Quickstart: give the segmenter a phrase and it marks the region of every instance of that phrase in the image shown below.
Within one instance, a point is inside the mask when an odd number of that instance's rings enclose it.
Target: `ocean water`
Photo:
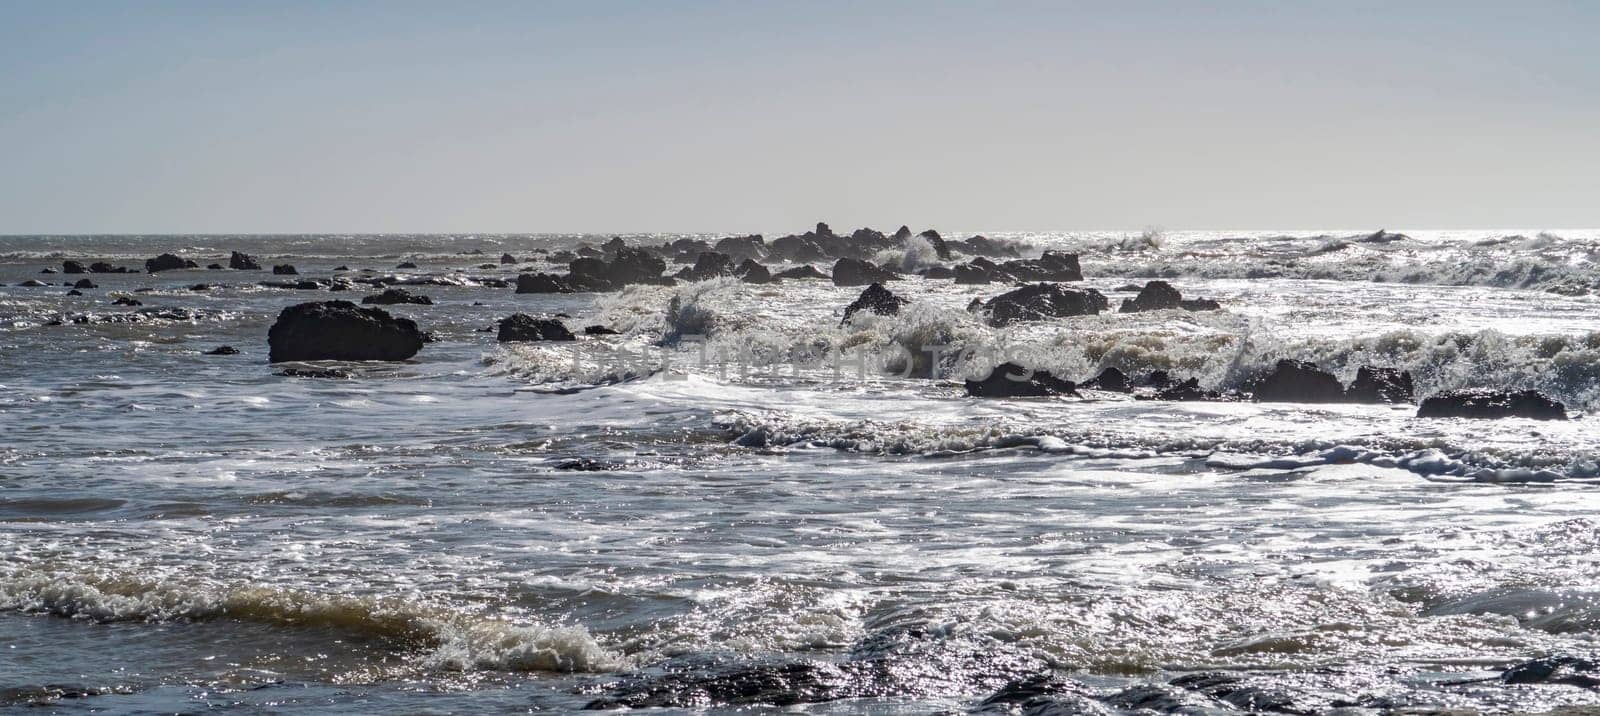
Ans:
[[[0,237],[0,706],[34,713],[224,711],[471,713],[652,706],[664,712],[1022,713],[1023,705],[984,702],[1010,682],[1053,679],[1030,713],[1542,712],[1600,704],[1600,692],[1574,685],[1505,683],[1503,669],[1544,656],[1596,657],[1600,615],[1600,431],[1600,230],[1414,232],[1386,242],[1350,231],[1000,234],[1033,247],[1079,251],[1086,282],[1116,300],[1150,276],[1223,304],[1221,312],[1105,314],[991,329],[964,309],[1007,288],[908,278],[889,287],[912,302],[899,316],[840,318],[860,290],[809,280],[757,286],[722,280],[599,294],[523,295],[480,283],[544,265],[536,252],[607,240],[606,236],[194,236]],[[985,371],[1002,354],[1080,381],[1106,367],[1197,376],[1207,387],[1234,388],[1280,357],[1312,360],[1348,381],[1362,364],[1409,369],[1421,395],[1461,387],[1535,388],[1567,403],[1571,422],[1417,420],[1414,406],[1147,402],[1096,392],[1079,399],[981,400],[964,397],[960,376]],[[363,295],[260,287],[268,272],[208,271],[88,275],[99,287],[74,298],[45,268],[70,257],[136,266],[162,251],[222,264],[232,249],[321,278],[340,265],[444,285],[410,286],[436,304],[392,306],[436,338],[408,363],[342,365],[349,379],[288,378],[267,362],[266,332],[280,309],[297,302]],[[566,314],[569,327],[603,324],[620,332],[564,344],[498,345],[487,328],[511,313]],[[915,244],[878,258],[911,269],[931,259]],[[480,269],[504,251],[528,261]],[[683,237],[624,236],[635,245]],[[239,355],[203,355],[226,343]]]

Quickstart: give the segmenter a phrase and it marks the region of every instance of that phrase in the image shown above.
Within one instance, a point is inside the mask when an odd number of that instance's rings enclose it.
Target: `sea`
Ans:
[[[0,709],[37,713],[558,713],[592,708],[667,713],[947,714],[1545,713],[1600,704],[1600,429],[1600,230],[1527,229],[1441,230],[1344,230],[989,233],[940,229],[949,240],[981,233],[1034,256],[1047,249],[1078,253],[1087,286],[1110,297],[1114,312],[990,327],[967,307],[1011,288],[928,279],[914,273],[942,262],[919,237],[874,258],[906,276],[887,287],[910,302],[895,316],[842,314],[862,289],[810,279],[751,285],[730,277],[601,293],[519,294],[502,284],[523,272],[564,271],[549,255],[613,239],[589,234],[0,236]],[[1458,388],[1535,389],[1565,404],[1570,421],[1421,419],[1412,405],[1144,401],[1113,393],[1022,399],[968,398],[962,384],[1004,357],[1076,382],[1114,366],[1134,376],[1161,369],[1221,391],[1238,388],[1283,357],[1313,362],[1348,383],[1361,365],[1409,370],[1419,397]],[[262,285],[340,275],[384,277],[433,303],[382,307],[417,322],[433,339],[408,362],[289,365],[339,372],[290,374],[268,360],[267,330],[286,306],[372,294]],[[232,250],[297,268],[299,276],[205,268],[157,273],[42,274],[70,259],[138,268],[161,252],[225,266]],[[1153,278],[1221,304],[1220,311],[1114,313],[1116,302]],[[580,335],[573,342],[497,343],[495,324],[513,313],[558,318]],[[631,246],[723,235],[624,234]]]

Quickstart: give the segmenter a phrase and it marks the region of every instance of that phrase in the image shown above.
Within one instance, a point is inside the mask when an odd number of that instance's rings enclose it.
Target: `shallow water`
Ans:
[[[1593,656],[1600,624],[1599,442],[1588,414],[1600,401],[1595,255],[1600,232],[1439,232],[1372,244],[1355,232],[1137,237],[1073,234],[1010,237],[1083,252],[1087,284],[1118,300],[1133,279],[1167,275],[1185,294],[1219,299],[1220,313],[1109,314],[992,329],[964,311],[967,301],[1006,289],[909,279],[890,286],[914,302],[900,317],[839,318],[859,290],[806,281],[759,287],[724,281],[600,294],[524,295],[474,284],[474,277],[515,277],[516,267],[472,268],[499,255],[574,245],[585,237],[0,237],[0,706],[46,703],[54,710],[173,711],[199,708],[467,712],[657,703],[676,708],[741,709],[716,681],[802,663],[789,691],[808,713],[966,712],[1008,682],[1045,673],[1073,681],[1105,711],[1244,708],[1172,680],[1211,671],[1283,698],[1282,712],[1447,708],[1536,711],[1600,703],[1600,693],[1576,687],[1475,682],[1539,655]],[[1106,368],[1165,369],[1229,389],[1281,356],[1313,360],[1347,380],[1365,363],[1411,369],[1421,394],[1465,386],[1539,388],[1568,403],[1572,422],[1418,420],[1408,406],[1145,402],[1098,392],[1079,400],[980,401],[963,397],[959,375],[988,368],[998,350],[1079,380]],[[266,362],[266,332],[278,310],[296,302],[363,295],[257,287],[265,272],[204,271],[88,276],[100,286],[77,298],[39,269],[68,257],[135,265],[164,250],[223,264],[232,248],[324,278],[337,265],[461,279],[462,286],[413,286],[437,305],[390,307],[436,335],[410,363],[349,366],[353,379],[288,378]],[[516,312],[570,314],[573,328],[599,322],[623,332],[569,344],[502,347],[483,329]],[[188,312],[112,323],[110,298],[147,286],[142,306]],[[945,346],[941,359],[908,362],[899,347]],[[237,356],[201,355],[221,343],[239,348]]]

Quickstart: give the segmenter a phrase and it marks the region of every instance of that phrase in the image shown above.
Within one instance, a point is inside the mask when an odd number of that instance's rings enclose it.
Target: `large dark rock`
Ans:
[[[509,265],[519,263],[516,257],[508,253],[503,253],[498,261],[502,265]]]
[[[948,242],[951,248],[970,255],[979,256],[992,256],[1010,258],[1020,258],[1020,253],[1015,245],[1009,242],[997,241],[979,235],[960,241]]]
[[[80,262],[72,260],[67,260],[63,262],[62,274],[82,274],[87,272],[85,266]]]
[[[1009,261],[999,265],[1004,272],[1018,281],[1079,281],[1083,279],[1078,256],[1074,254],[1057,251],[1045,251],[1040,258]]]
[[[827,280],[831,277],[809,264],[805,264],[800,266],[780,271],[772,276],[776,279],[816,279]]]
[[[985,285],[991,283],[991,277],[990,272],[981,267],[968,264],[954,266],[953,275],[955,284],[972,285]]]
[[[848,258],[842,258],[837,261],[833,268],[832,281],[836,286],[862,286],[899,279],[898,274],[866,261]]]
[[[935,230],[929,229],[918,235],[920,237],[928,241],[932,246],[941,260],[949,260],[951,256],[950,248],[943,238]]]
[[[361,300],[363,304],[389,305],[406,304],[433,305],[433,302],[430,297],[421,295],[414,295],[402,288],[389,288],[378,294],[368,295]]]
[[[609,261],[596,257],[581,257],[569,263],[569,273],[566,282],[572,290],[589,291],[609,291],[636,284],[662,284],[672,282],[661,275],[667,268],[664,260],[644,250],[622,246],[613,252],[613,258]]]
[[[768,256],[764,239],[761,235],[750,235],[738,237],[729,237],[719,240],[714,247],[715,251],[729,256],[734,260],[762,260]]]
[[[1582,657],[1564,656],[1550,656],[1515,665],[1503,672],[1500,677],[1502,682],[1508,684],[1555,684],[1580,687],[1586,689],[1600,689],[1600,663]]]
[[[107,262],[94,262],[88,268],[89,273],[103,274],[110,273],[127,273],[134,272],[125,267],[114,266]]]
[[[233,251],[230,256],[229,263],[229,268],[236,270],[261,270],[262,267],[255,258],[247,254],[237,251]]]
[[[678,277],[690,281],[702,281],[734,274],[734,265],[731,257],[726,254],[715,252],[703,252],[697,256],[694,266],[679,272]]]
[[[268,334],[270,362],[313,360],[396,361],[409,359],[422,349],[425,337],[414,321],[392,316],[382,309],[361,307],[348,301],[304,302],[282,310]]]
[[[1417,418],[1454,418],[1495,419],[1516,417],[1540,420],[1567,420],[1564,405],[1534,390],[1512,391],[1477,390],[1458,390],[1438,394],[1424,400],[1418,409]]]
[[[239,353],[237,349],[229,345],[223,345],[208,351],[204,351],[204,355],[235,355]]]
[[[816,240],[800,236],[791,235],[778,238],[771,244],[768,256],[768,260],[798,262],[813,262],[828,259],[828,253]]]
[[[516,284],[516,293],[521,294],[544,293],[568,293],[573,291],[566,283],[563,277],[547,273],[529,274],[525,273],[518,276]]]
[[[1321,370],[1313,363],[1285,359],[1278,361],[1272,370],[1249,384],[1246,390],[1254,394],[1258,400],[1273,402],[1327,403],[1345,401],[1345,390],[1335,376]]]
[[[734,275],[740,278],[744,283],[761,284],[769,283],[774,279],[768,268],[752,259],[747,258],[734,269]]]
[[[1368,366],[1363,366],[1358,369],[1357,377],[1346,390],[1346,399],[1351,402],[1366,403],[1410,403],[1414,398],[1414,388],[1412,376],[1409,372],[1391,368],[1376,368]]]
[[[565,341],[572,341],[577,339],[561,321],[553,319],[537,319],[525,314],[518,313],[501,320],[498,326],[497,341],[502,342]]]
[[[1024,321],[1041,320],[1049,318],[1097,314],[1108,307],[1107,299],[1097,291],[1090,289],[1066,289],[1053,282],[1027,285],[995,297],[984,305],[990,326],[1001,327]]]
[[[895,295],[879,283],[874,283],[862,292],[855,301],[845,308],[841,325],[859,311],[867,311],[879,315],[897,315],[902,307],[911,301]]]
[[[1147,282],[1134,299],[1124,299],[1119,310],[1122,313],[1128,313],[1181,308],[1185,310],[1196,311],[1219,310],[1221,306],[1216,301],[1208,299],[1197,299],[1189,300],[1183,299],[1180,292],[1166,281],[1155,280]]]
[[[1031,370],[1014,363],[1007,362],[995,367],[988,376],[981,380],[966,380],[965,385],[967,395],[973,397],[1038,397],[1064,395],[1077,396],[1075,383],[1057,378],[1048,371]]]
[[[272,270],[274,275],[297,275],[298,273],[294,266],[289,264],[284,264],[280,265],[275,265]]]
[[[86,278],[79,280],[73,284],[73,288],[78,289],[94,289],[99,287],[91,280]]]
[[[152,273],[170,270],[179,270],[195,267],[193,263],[171,253],[165,253],[145,261],[145,272]]]

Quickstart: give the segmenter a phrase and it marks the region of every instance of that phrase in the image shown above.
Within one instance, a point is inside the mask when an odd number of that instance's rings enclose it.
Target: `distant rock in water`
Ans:
[[[1142,399],[1148,399],[1166,401],[1207,401],[1222,400],[1230,396],[1223,393],[1202,388],[1196,378],[1190,378],[1184,381],[1175,383],[1161,389],[1152,394],[1136,396]]]
[[[959,241],[949,242],[951,248],[970,255],[979,256],[988,256],[1008,258],[1020,258],[1020,253],[1015,245],[1010,242],[992,240],[980,235]]]
[[[949,260],[951,256],[950,248],[947,243],[936,230],[929,229],[918,234],[919,237],[929,242],[933,247],[939,259],[944,260]]]
[[[1394,233],[1390,233],[1383,229],[1380,230],[1359,240],[1362,243],[1387,243],[1404,240],[1410,240],[1409,236],[1402,234]]]
[[[832,279],[833,283],[838,286],[862,286],[899,279],[899,275],[893,272],[866,261],[848,258],[842,258],[834,265]]]
[[[16,284],[20,287],[45,287],[50,285],[48,283],[34,279],[32,279]]]
[[[983,309],[988,315],[988,324],[997,328],[1025,321],[1043,320],[1049,318],[1097,314],[1108,307],[1107,299],[1097,291],[1090,289],[1067,289],[1053,283],[1029,284],[1000,295],[984,304]]]
[[[121,274],[130,273],[137,273],[137,270],[131,270],[125,267],[114,266],[106,262],[94,262],[88,268],[88,273],[102,274],[117,273]]]
[[[1111,392],[1129,392],[1131,388],[1128,376],[1122,371],[1115,367],[1106,367],[1098,376],[1083,383],[1080,387]]]
[[[280,265],[275,265],[272,270],[274,275],[297,275],[298,273],[294,266],[289,264],[284,264]]]
[[[841,324],[848,321],[856,312],[867,311],[879,315],[897,315],[902,307],[911,302],[895,295],[879,283],[874,283],[862,292],[857,299],[845,308]]]
[[[86,278],[79,280],[73,284],[73,288],[78,289],[95,289],[99,287],[91,280]]]
[[[1250,383],[1246,389],[1259,400],[1270,402],[1327,403],[1342,402],[1346,400],[1345,390],[1336,377],[1319,369],[1316,365],[1308,362],[1284,359],[1278,361],[1272,371]]]
[[[262,266],[255,258],[247,254],[237,251],[232,251],[229,260],[229,268],[236,270],[261,270]]]
[[[990,272],[982,267],[968,264],[954,266],[953,273],[954,282],[959,285],[987,285],[992,281]]]
[[[145,269],[147,273],[156,273],[162,271],[197,268],[196,264],[170,253],[165,253],[145,261]]]
[[[954,278],[955,274],[954,270],[949,267],[941,265],[935,265],[919,272],[925,279],[934,280],[944,280]]]
[[[414,295],[402,288],[389,288],[378,294],[368,295],[362,299],[362,304],[390,305],[403,304],[433,305],[433,302],[430,297],[421,295]]]
[[[516,293],[521,294],[555,293],[568,293],[572,292],[562,277],[548,273],[539,273],[537,274],[520,274],[517,279],[516,288]]]
[[[1076,385],[1071,381],[1056,378],[1049,371],[1028,369],[1015,363],[1007,362],[997,366],[982,380],[965,380],[966,394],[971,397],[1022,397],[1077,396]]]
[[[1535,390],[1511,391],[1479,390],[1458,390],[1438,394],[1424,400],[1418,409],[1417,418],[1461,418],[1482,419],[1525,418],[1539,420],[1567,420],[1564,405]]]
[[[58,272],[55,268],[49,267],[45,267],[39,272],[42,274],[57,274]]]
[[[143,305],[142,301],[126,296],[116,298],[111,304],[115,306],[134,307]]]
[[[425,336],[413,320],[395,317],[380,308],[364,308],[347,301],[304,302],[283,309],[268,334],[270,362],[317,360],[382,361],[397,361],[409,359],[422,349]]]
[[[1377,368],[1363,365],[1358,371],[1357,377],[1346,390],[1346,399],[1351,402],[1364,403],[1411,403],[1414,399],[1413,379],[1409,372],[1391,368]]]
[[[1201,311],[1220,310],[1220,305],[1216,301],[1208,299],[1184,300],[1177,289],[1167,282],[1157,280],[1147,282],[1134,299],[1124,299],[1119,310],[1120,313],[1129,313],[1158,310],[1181,309],[1192,311]]]
[[[239,353],[237,349],[229,345],[223,345],[203,353],[206,355],[235,355]]]
[[[502,265],[518,264],[519,262],[516,257],[508,253],[504,253],[500,256],[499,263]]]
[[[735,268],[733,273],[745,283],[758,284],[770,283],[774,278],[768,268],[752,259],[747,258]]]
[[[809,264],[805,264],[800,266],[780,271],[772,276],[776,279],[814,279],[827,280],[831,277]]]
[[[497,342],[569,341],[573,341],[577,339],[561,321],[553,319],[537,319],[525,314],[518,313],[501,320],[498,327]]]
[[[400,263],[396,267],[396,269],[405,270],[413,269],[417,269],[419,267],[413,262],[408,261]]]
[[[620,332],[605,326],[596,324],[585,327],[583,331],[585,335],[589,335],[593,336],[600,335],[620,335]]]
[[[1514,665],[1501,673],[1500,680],[1506,684],[1557,684],[1595,690],[1600,689],[1600,663],[1582,657],[1566,656],[1550,656]]]
[[[622,246],[614,251],[613,258],[609,261],[597,257],[583,256],[570,262],[568,275],[563,282],[571,291],[606,291],[619,290],[627,285],[644,284],[669,285],[674,281],[661,275],[667,268],[664,260],[644,250]],[[616,246],[614,242],[608,242],[607,246]]]
[[[686,268],[678,273],[678,278],[690,281],[703,281],[724,276],[732,275],[734,271],[734,266],[731,256],[713,251],[699,253],[692,268]]]
[[[285,368],[276,374],[285,377],[317,378],[326,379],[346,379],[352,377],[349,372],[341,369],[329,368]]]
[[[761,235],[747,235],[749,236],[731,237],[724,238],[716,242],[714,249],[717,252],[726,254],[736,260],[750,260],[759,261],[767,258],[767,250],[764,239]]]
[[[77,261],[71,260],[67,260],[63,262],[62,274],[82,274],[88,272],[83,264]]]
[[[1045,281],[1058,282],[1083,280],[1078,255],[1059,251],[1045,251],[1039,259],[1033,259],[1008,261],[999,265],[999,269],[1014,279],[1020,281]]]

